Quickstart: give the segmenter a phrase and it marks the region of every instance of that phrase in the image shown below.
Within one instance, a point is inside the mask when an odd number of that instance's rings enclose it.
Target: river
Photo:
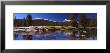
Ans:
[[[79,30],[70,32],[71,31],[59,31],[45,32],[27,32],[29,33],[25,32],[14,32],[14,40],[97,40],[97,30],[95,29],[89,29],[87,32],[86,30],[87,34],[86,33],[84,34],[85,33],[81,34],[83,33]]]

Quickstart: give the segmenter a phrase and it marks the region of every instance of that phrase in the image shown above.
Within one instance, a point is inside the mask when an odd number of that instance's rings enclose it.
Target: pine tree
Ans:
[[[29,25],[26,17],[25,19],[25,26],[28,26]]]
[[[80,14],[80,25],[84,27],[85,28],[87,26],[88,20],[86,16],[86,14]]]
[[[78,27],[77,18],[77,14],[73,14],[73,13],[69,15],[69,20],[71,20],[71,25],[75,27]]]
[[[14,18],[14,26],[16,26],[16,15]]]
[[[32,18],[31,14],[28,14],[26,19],[28,23],[27,22],[28,26],[32,26]]]

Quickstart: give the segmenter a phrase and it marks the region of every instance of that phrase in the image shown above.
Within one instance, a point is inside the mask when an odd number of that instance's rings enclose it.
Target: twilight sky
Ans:
[[[69,15],[69,13],[29,13],[32,15],[32,19],[38,18],[42,18],[56,21],[61,22],[65,19],[68,19]],[[14,13],[14,16],[16,16],[16,19],[22,19],[26,18],[26,17],[28,13]],[[91,18],[96,18],[97,17],[97,13],[85,13],[87,17],[93,19]],[[79,19],[79,14],[81,13],[77,13],[77,19]]]

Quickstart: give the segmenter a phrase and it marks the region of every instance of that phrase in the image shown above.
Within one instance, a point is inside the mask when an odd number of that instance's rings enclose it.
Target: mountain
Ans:
[[[46,19],[34,19],[32,22],[33,26],[53,26],[60,25],[64,22],[58,22]]]
[[[71,25],[68,21],[61,22],[57,22],[52,20],[40,18],[37,18],[32,20],[32,25],[35,26],[57,26],[68,25],[66,26]],[[16,19],[16,22],[14,22],[15,24],[14,25],[18,24],[16,25],[20,26],[24,26],[22,24],[22,22],[26,20],[23,19]]]

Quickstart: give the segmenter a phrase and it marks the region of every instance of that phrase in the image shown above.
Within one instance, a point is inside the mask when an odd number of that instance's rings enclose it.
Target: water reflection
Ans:
[[[40,32],[14,32],[14,40],[96,40],[97,38],[97,30],[95,29],[87,29],[85,30],[82,29],[78,30],[71,30],[59,31],[61,30],[54,31]]]

